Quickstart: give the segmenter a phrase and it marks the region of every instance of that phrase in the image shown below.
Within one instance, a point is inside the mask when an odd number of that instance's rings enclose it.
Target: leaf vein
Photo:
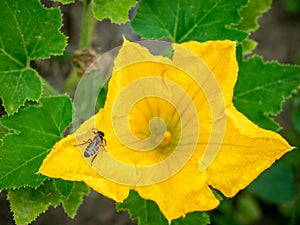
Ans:
[[[206,13],[201,17],[199,19],[184,35],[180,38],[179,43],[185,40],[190,34],[191,33],[197,28],[198,28],[199,24],[212,12],[213,12],[214,9],[219,5],[220,1],[216,2],[213,6],[214,7],[209,8],[211,9],[206,12],[208,13]]]
[[[259,91],[259,90],[268,88],[269,87],[274,85],[275,84],[281,83],[290,79],[294,79],[292,78],[300,76],[299,75],[299,74],[295,74],[295,75],[283,78],[284,79],[280,79],[273,82],[270,82],[266,84],[258,86],[254,86],[256,87],[248,90],[235,95],[234,98],[235,99],[237,99],[241,97],[242,96],[249,94],[253,92]],[[266,89],[265,91],[267,91]]]
[[[170,32],[166,26],[164,22],[165,21],[160,20],[159,15],[156,15],[155,13],[147,2],[146,3],[151,11],[156,20],[158,21],[162,28],[164,28],[165,32],[166,30],[167,32],[168,33],[171,38],[172,36]]]
[[[39,154],[33,157],[29,160],[24,161],[24,162],[15,168],[4,174],[4,176],[0,177],[0,180],[4,180],[7,177],[11,175],[11,174],[25,166],[27,164],[36,159],[40,157],[48,151],[43,151],[45,152],[42,152]]]

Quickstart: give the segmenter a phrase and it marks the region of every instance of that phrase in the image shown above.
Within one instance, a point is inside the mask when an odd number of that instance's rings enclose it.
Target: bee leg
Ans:
[[[94,155],[91,161],[91,167],[93,163],[93,161],[94,161],[98,154],[98,153]]]
[[[99,150],[102,154],[104,150],[106,152],[107,152],[106,148],[104,146],[106,145],[102,144],[100,147],[100,150]]]
[[[82,143],[83,144],[73,145],[75,146],[79,146],[84,145],[88,143],[90,144],[92,141],[92,139],[88,139],[88,140]]]

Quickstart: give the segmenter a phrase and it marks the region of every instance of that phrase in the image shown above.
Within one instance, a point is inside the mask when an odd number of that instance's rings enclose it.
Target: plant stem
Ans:
[[[92,37],[94,29],[96,24],[96,20],[94,19],[92,14],[91,11],[91,5],[90,0],[83,0],[84,7],[83,12],[81,24],[80,40],[80,44],[79,49],[80,50],[91,47]],[[76,86],[79,80],[79,78],[76,74],[75,68],[73,67],[71,72],[68,77],[65,83],[64,90],[65,91],[69,93],[73,93],[72,92]]]
[[[91,44],[92,37],[95,25],[96,25],[96,21],[93,17],[91,13],[91,6],[90,1],[84,1],[84,8],[82,17],[81,30],[80,45],[80,49],[89,48]]]

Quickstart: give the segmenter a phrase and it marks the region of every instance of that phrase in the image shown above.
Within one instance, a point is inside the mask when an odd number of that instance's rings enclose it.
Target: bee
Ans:
[[[106,143],[106,141],[104,138],[104,132],[100,131],[95,129],[94,132],[95,135],[93,139],[89,139],[85,142],[81,144],[78,145],[78,146],[87,144],[88,142],[88,145],[85,150],[84,153],[84,157],[87,158],[94,156],[93,157],[91,161],[91,165],[97,156],[99,152],[100,149],[106,151],[105,147]]]

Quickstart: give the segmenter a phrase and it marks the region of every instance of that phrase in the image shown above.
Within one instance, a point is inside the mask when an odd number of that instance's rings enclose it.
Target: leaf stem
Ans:
[[[73,95],[74,90],[80,79],[77,75],[75,70],[73,67],[72,70],[68,77],[68,78],[65,83],[64,88],[63,87],[64,92],[66,92],[71,95]]]
[[[40,77],[42,82],[43,88],[43,96],[59,95],[57,94],[59,94],[58,91],[53,88],[44,78]]]

